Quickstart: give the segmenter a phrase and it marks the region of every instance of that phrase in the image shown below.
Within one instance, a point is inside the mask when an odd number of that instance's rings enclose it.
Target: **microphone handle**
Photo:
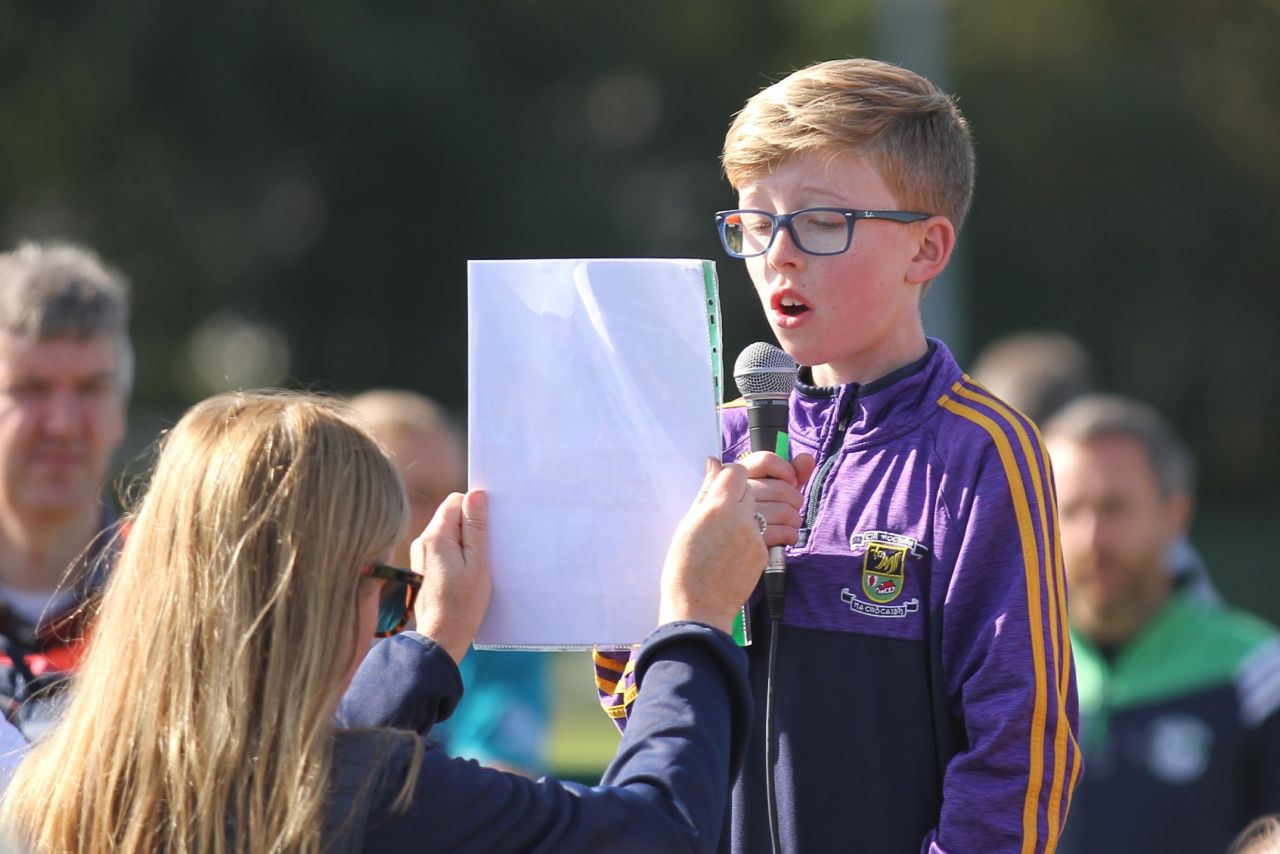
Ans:
[[[784,459],[790,459],[789,438],[787,431],[789,414],[789,408],[787,398],[754,400],[748,403],[748,421],[751,451],[773,451]],[[783,546],[771,546],[769,550],[768,562],[763,575],[766,611],[771,620],[781,619],[785,590],[785,552]]]
[[[754,400],[748,403],[748,421],[751,451],[771,451],[786,459],[790,459],[788,428],[789,408],[787,398]]]
[[[766,614],[770,620],[775,622],[781,619],[785,597],[786,579],[784,546],[771,546],[769,550],[769,559],[763,574],[763,586],[766,609]]]

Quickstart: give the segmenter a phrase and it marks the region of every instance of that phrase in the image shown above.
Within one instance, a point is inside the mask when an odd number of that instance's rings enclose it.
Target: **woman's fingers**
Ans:
[[[722,464],[722,466],[712,482],[712,491],[723,499],[733,503],[739,503],[745,500],[749,485],[749,480],[744,467],[736,463]]]
[[[487,573],[488,543],[488,505],[486,493],[482,490],[472,490],[465,495],[460,503],[461,519],[460,531],[464,557],[469,564],[481,565]]]

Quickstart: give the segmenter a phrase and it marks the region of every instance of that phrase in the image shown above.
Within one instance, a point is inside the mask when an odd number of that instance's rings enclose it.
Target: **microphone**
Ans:
[[[742,350],[734,366],[734,379],[740,393],[747,402],[750,447],[752,451],[771,451],[786,459],[790,459],[789,437],[787,431],[789,412],[788,402],[797,371],[797,364],[786,352],[772,344],[757,342]],[[783,546],[769,547],[769,558],[764,573],[764,587],[766,610],[769,620],[780,620],[785,592],[785,554]]]

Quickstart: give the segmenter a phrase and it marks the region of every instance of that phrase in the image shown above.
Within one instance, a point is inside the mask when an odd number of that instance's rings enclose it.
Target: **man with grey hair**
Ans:
[[[0,256],[0,708],[30,738],[48,723],[49,704],[31,699],[45,696],[75,662],[81,648],[80,604],[101,582],[106,563],[103,552],[115,516],[99,499],[112,456],[125,436],[125,401],[132,378],[132,352],[128,336],[128,297],[126,281],[91,252],[71,245],[26,243]]]
[[[1086,766],[1061,841],[1060,852],[1220,852],[1253,817],[1280,809],[1280,636],[1273,627],[1252,616],[1196,596],[1167,572],[1171,546],[1189,532],[1196,472],[1191,454],[1167,422],[1150,406],[1118,396],[1091,395],[1069,404],[1046,424],[1044,433],[1056,480],[1062,552],[1069,591],[1069,615],[1079,694],[1081,746]]]

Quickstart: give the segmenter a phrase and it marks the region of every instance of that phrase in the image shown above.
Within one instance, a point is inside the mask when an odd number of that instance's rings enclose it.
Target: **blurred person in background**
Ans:
[[[1273,627],[1248,614],[1204,601],[1176,583],[1167,566],[1171,545],[1187,535],[1192,514],[1195,476],[1192,456],[1165,420],[1148,405],[1118,396],[1089,395],[1068,404],[1045,426],[1045,439],[1054,467],[1081,717],[1081,743],[1086,766],[1059,849],[1070,854],[1153,851],[1168,853],[1222,851],[1251,818],[1280,809],[1280,638]]]
[[[21,732],[11,723],[6,719],[0,716],[0,796],[4,792],[17,767],[29,751],[29,744]]]
[[[302,393],[221,394],[191,408],[167,435],[109,581],[82,661],[70,679],[65,713],[19,766],[0,807],[3,851],[154,854],[193,852],[482,852],[715,851],[731,781],[743,754],[751,714],[745,655],[728,633],[735,614],[757,581],[767,552],[744,468],[708,460],[703,486],[674,534],[661,574],[659,624],[639,653],[645,688],[630,729],[599,787],[532,780],[452,757],[425,740],[434,721],[447,715],[462,691],[457,669],[487,609],[490,593],[485,494],[448,495],[410,553],[413,570],[386,565],[408,522],[407,500],[398,474],[358,416],[339,403]],[[392,722],[412,721],[412,731],[385,728]],[[412,611],[418,631],[402,631]]]
[[[1038,424],[1042,424],[1063,405],[1094,388],[1094,373],[1092,361],[1086,349],[1075,339],[1063,333],[1051,331],[1028,330],[1009,334],[990,343],[980,351],[970,372],[971,376],[998,397],[1010,404]]]
[[[535,652],[472,650],[460,664],[466,699],[447,721],[437,724],[432,733],[453,755],[477,759],[480,763],[537,777],[546,771],[545,751],[550,723],[550,706],[547,655]],[[463,437],[439,404],[412,391],[382,389],[362,393],[350,401],[390,454],[405,483],[410,505],[410,533],[396,547],[394,562],[407,566],[414,532],[422,531],[448,493],[465,489],[466,465]]]
[[[101,587],[110,557],[108,529],[113,527],[115,512],[99,498],[112,457],[125,435],[125,404],[132,377],[133,358],[127,327],[129,312],[126,281],[90,251],[70,245],[26,243],[0,256],[0,700],[6,716],[32,739],[47,725],[52,708],[50,692],[80,655],[82,603]]]
[[[1095,391],[1096,371],[1093,360],[1084,346],[1076,339],[1062,332],[1043,330],[1027,330],[1008,334],[989,343],[975,358],[971,372],[973,378],[1039,425],[1043,425],[1058,411],[1076,398]],[[1166,565],[1177,586],[1188,590],[1207,602],[1220,602],[1221,598],[1210,576],[1206,563],[1187,537],[1180,537],[1171,547]]]

